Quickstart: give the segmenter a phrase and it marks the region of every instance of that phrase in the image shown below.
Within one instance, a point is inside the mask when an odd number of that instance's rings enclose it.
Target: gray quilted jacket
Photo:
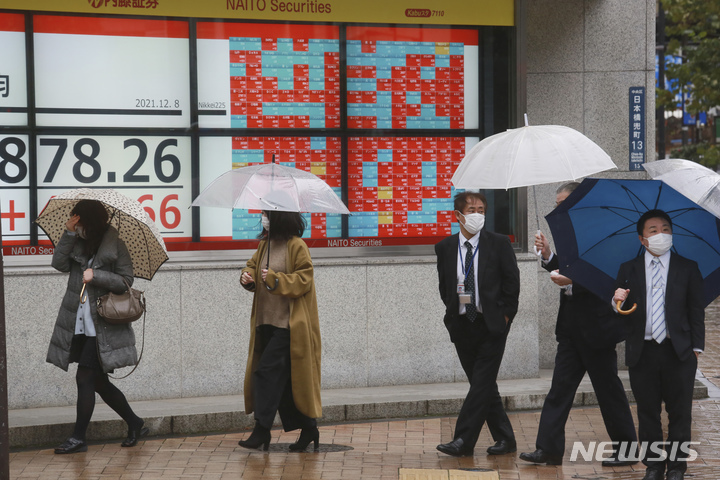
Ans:
[[[106,323],[96,312],[96,299],[110,291],[121,293],[127,290],[123,278],[132,286],[133,280],[133,268],[130,255],[123,241],[119,239],[117,230],[110,227],[103,238],[92,264],[94,279],[87,285],[88,298],[96,331],[100,362],[105,372],[137,363],[137,354],[134,333],[130,324],[122,325],[113,325]],[[84,240],[79,237],[66,232],[57,243],[52,260],[52,266],[62,272],[69,272],[68,285],[62,301],[49,347],[46,361],[68,371],[71,341],[74,335],[77,313],[82,285],[83,272],[87,268],[89,257],[83,252]]]

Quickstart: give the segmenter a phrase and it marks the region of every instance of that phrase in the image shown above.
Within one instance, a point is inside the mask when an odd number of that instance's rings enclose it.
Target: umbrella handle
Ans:
[[[538,250],[537,246],[533,245],[534,253],[535,251],[536,256],[541,256],[541,250]],[[540,229],[538,229],[536,233],[538,235],[542,233]]]
[[[619,300],[616,304],[617,309],[618,313],[622,314],[623,315],[628,315],[632,313],[636,310],[637,306],[637,303],[634,303],[632,307],[630,309],[626,310],[622,310],[621,307],[621,303]]]
[[[85,291],[87,283],[83,283],[83,285],[82,289],[80,293],[80,303],[83,304],[86,302],[87,298],[87,296],[84,296]]]

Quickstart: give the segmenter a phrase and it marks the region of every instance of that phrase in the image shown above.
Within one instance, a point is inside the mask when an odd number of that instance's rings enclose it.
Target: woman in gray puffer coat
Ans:
[[[78,363],[76,378],[78,393],[76,422],[73,434],[55,450],[56,455],[87,451],[86,433],[95,405],[95,392],[99,394],[105,402],[128,423],[128,437],[120,444],[124,447],[136,446],[139,438],[148,433],[143,420],[134,413],[122,392],[110,382],[107,374],[115,369],[136,364],[137,358],[134,333],[130,325],[112,325],[105,322],[96,312],[96,299],[110,291],[121,293],[127,289],[125,282],[131,285],[133,281],[133,267],[129,252],[115,229],[108,225],[108,215],[102,203],[92,200],[80,200],[73,209],[66,225],[67,229],[56,245],[51,266],[62,272],[69,272],[69,279],[48,350],[47,361],[67,371],[70,363]],[[81,292],[85,301],[81,303]]]

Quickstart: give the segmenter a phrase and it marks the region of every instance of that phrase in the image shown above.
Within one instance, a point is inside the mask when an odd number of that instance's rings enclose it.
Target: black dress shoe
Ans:
[[[70,437],[58,447],[54,451],[55,454],[70,454],[80,452],[86,452],[88,449],[87,443],[85,441]]]
[[[628,466],[637,464],[639,462],[636,460],[620,460],[615,457],[612,457],[602,461],[602,467],[613,467]]]
[[[531,453],[521,453],[519,457],[522,460],[534,463],[543,463],[549,465],[562,465],[563,460],[562,455],[552,455],[547,453],[540,449],[538,449]]]
[[[136,446],[140,438],[147,436],[150,429],[141,427],[138,429],[129,429],[127,438],[121,443],[121,447],[132,447]]]
[[[643,476],[643,480],[663,480],[663,472],[657,469],[647,469],[644,478]]]
[[[445,444],[441,444],[436,447],[439,451],[448,455],[460,457],[461,456],[473,456],[473,449],[464,446],[464,443],[461,437],[450,442]]]
[[[487,453],[491,455],[501,455],[515,452],[517,451],[516,440],[499,440],[492,446],[488,447]]]
[[[684,478],[684,472],[683,472],[679,470],[672,470],[667,472],[667,480],[683,480]]]

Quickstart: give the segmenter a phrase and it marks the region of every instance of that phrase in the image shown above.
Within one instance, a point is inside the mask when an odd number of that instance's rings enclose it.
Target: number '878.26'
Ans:
[[[148,146],[143,139],[133,138],[124,140],[123,144],[124,150],[135,149],[135,155],[129,166],[125,161],[121,164],[111,159],[116,155],[101,156],[101,145],[95,138],[78,138],[71,146],[67,138],[40,138],[39,146],[55,147],[55,153],[42,181],[44,183],[53,183],[69,147],[75,160],[72,166],[72,177],[77,182],[84,185],[107,181],[108,185],[118,181],[117,174],[122,173],[122,183],[153,183],[157,181],[164,183],[171,183],[177,180],[181,172],[181,163],[178,157],[172,153],[171,147],[178,147],[178,139],[165,139],[159,142],[153,153],[152,167],[155,175],[152,181],[150,175],[139,173],[148,158]],[[103,169],[100,158],[103,158],[103,164],[108,167],[107,178],[102,178]]]
[[[95,138],[76,136],[65,137],[55,136],[42,136],[38,138],[37,161],[37,184],[39,188],[64,190],[81,187],[110,188],[129,188],[137,191],[127,194],[137,197],[153,220],[157,219],[167,234],[180,225],[182,215],[175,205],[187,202],[189,193],[189,139],[165,138],[158,137],[128,138],[101,136]],[[26,136],[0,136],[0,186],[29,188],[29,152]]]

